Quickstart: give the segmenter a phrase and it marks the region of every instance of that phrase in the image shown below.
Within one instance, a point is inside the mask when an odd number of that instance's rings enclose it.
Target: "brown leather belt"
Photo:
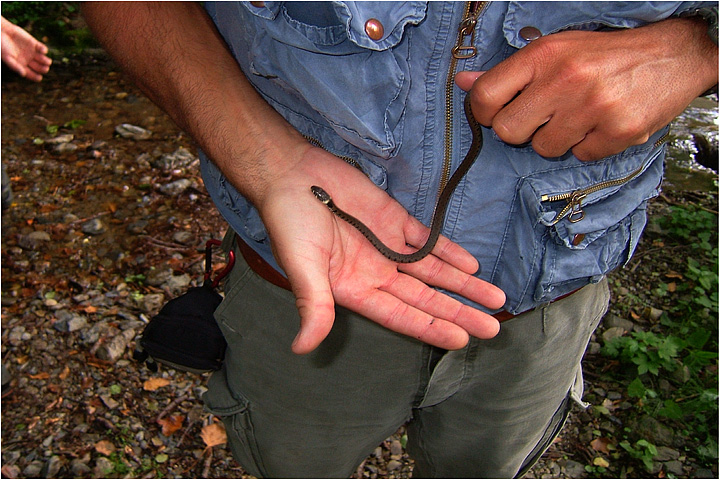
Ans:
[[[291,287],[289,281],[266,261],[239,236],[236,234],[236,241],[240,252],[250,268],[259,276],[265,280],[278,287],[291,291]],[[513,314],[506,311],[502,311],[492,315],[500,322],[505,322],[528,311],[517,314]],[[579,290],[578,289],[554,299],[553,302],[566,298]]]

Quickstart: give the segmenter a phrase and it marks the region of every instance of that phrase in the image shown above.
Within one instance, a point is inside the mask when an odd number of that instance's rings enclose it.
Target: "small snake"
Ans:
[[[438,198],[433,215],[430,228],[430,234],[425,244],[416,252],[409,254],[399,253],[386,246],[367,226],[358,219],[337,207],[328,193],[319,186],[312,186],[311,190],[317,199],[323,203],[337,216],[359,230],[380,253],[392,261],[399,263],[411,263],[416,262],[426,257],[436,245],[445,219],[447,206],[453,193],[460,181],[466,174],[478,156],[483,144],[481,125],[477,122],[472,113],[470,101],[470,95],[466,95],[464,103],[465,114],[472,131],[472,143],[464,159],[445,185]]]

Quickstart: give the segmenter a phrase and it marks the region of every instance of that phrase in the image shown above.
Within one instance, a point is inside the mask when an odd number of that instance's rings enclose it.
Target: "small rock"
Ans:
[[[44,465],[40,460],[34,460],[26,466],[23,472],[24,476],[30,478],[39,478]]]
[[[166,195],[171,196],[176,196],[182,193],[189,188],[193,183],[188,179],[183,178],[175,181],[168,184],[163,185],[159,187],[160,192]]]
[[[66,153],[70,153],[74,152],[79,148],[77,144],[71,143],[62,143],[55,145],[52,149],[54,153],[62,154]]]
[[[167,282],[172,276],[172,269],[168,268],[151,268],[146,275],[145,282],[149,285],[157,287]]]
[[[129,342],[135,337],[136,333],[135,329],[128,329],[115,336],[109,341],[99,347],[96,354],[99,359],[115,362],[123,355]]]
[[[187,287],[191,282],[191,277],[187,274],[180,275],[175,275],[169,278],[166,283],[171,292],[179,291]]]
[[[87,319],[79,314],[65,310],[59,310],[55,313],[56,321],[53,325],[55,329],[61,332],[73,332],[81,329],[87,325]]]
[[[141,302],[141,306],[146,313],[156,313],[164,305],[165,299],[163,294],[158,293],[156,294],[148,294],[144,296]]]
[[[95,467],[93,473],[94,478],[107,478],[109,474],[113,473],[114,469],[114,465],[108,458],[104,457],[100,457],[95,460]]]
[[[146,140],[152,137],[152,132],[143,128],[126,123],[116,126],[115,132],[122,137],[134,140]]]
[[[104,224],[101,220],[96,218],[97,219],[92,219],[84,223],[81,228],[82,232],[89,235],[98,235],[104,232],[106,228]]]
[[[70,469],[74,477],[77,478],[86,477],[91,471],[90,467],[80,459],[75,459],[71,461]]]
[[[118,401],[114,400],[111,395],[104,394],[99,396],[103,403],[106,405],[108,409],[113,410],[119,406],[120,405]]]
[[[633,431],[638,438],[642,438],[657,446],[664,446],[671,445],[674,438],[674,434],[673,430],[663,424],[655,418],[649,415],[644,415],[636,424],[631,427]]]
[[[174,233],[172,237],[172,240],[177,243],[184,245],[190,245],[194,241],[194,236],[192,232],[182,230]]]
[[[127,225],[126,229],[129,233],[136,234],[140,234],[145,232],[145,229],[148,225],[148,221],[144,220],[138,220]]]
[[[393,440],[390,444],[390,451],[391,455],[402,455],[403,451],[402,443],[398,440]]]
[[[718,477],[714,474],[713,474],[712,470],[704,468],[700,468],[695,471],[693,478],[707,478],[709,479],[716,478]]]
[[[616,315],[609,314],[603,318],[603,324],[606,329],[609,329],[615,327],[620,327],[627,332],[631,332],[635,324],[631,321],[623,318]]]
[[[63,135],[59,135],[55,137],[46,139],[44,141],[45,144],[53,145],[57,145],[61,144],[68,143],[74,140],[74,134],[65,134]]]
[[[61,457],[57,455],[52,455],[45,465],[45,478],[58,478],[58,474],[63,465],[63,461]]]
[[[35,231],[25,235],[21,235],[18,239],[18,245],[27,250],[37,250],[43,242],[51,241],[50,235],[44,231]]]
[[[676,450],[666,446],[657,447],[657,454],[652,458],[656,461],[664,462],[668,461],[677,460],[681,454]]]
[[[587,473],[584,465],[576,461],[572,460],[568,460],[565,466],[565,470],[567,478],[581,478]]]
[[[623,336],[627,332],[623,327],[615,326],[616,327],[611,327],[605,330],[602,334],[603,341],[607,343],[613,339]]]
[[[181,147],[172,154],[165,154],[153,161],[153,165],[164,170],[169,171],[174,169],[185,168],[199,161],[197,156],[193,155],[191,152],[184,148]]]
[[[665,462],[663,464],[666,472],[674,474],[677,477],[684,476],[685,474],[682,462],[676,460]]]
[[[402,465],[401,461],[395,460],[391,460],[387,463],[386,467],[389,473],[390,472],[399,469]]]

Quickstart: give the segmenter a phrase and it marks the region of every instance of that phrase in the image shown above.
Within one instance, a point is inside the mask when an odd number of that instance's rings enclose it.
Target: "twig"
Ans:
[[[110,214],[112,212],[107,211],[105,212],[101,212],[88,217],[76,220],[73,221],[68,223],[68,225],[74,225],[78,223],[83,223],[90,220],[106,215]]]
[[[171,411],[178,406],[181,402],[185,401],[188,397],[188,395],[183,395],[179,397],[178,397],[171,402],[158,416],[155,421],[157,422],[160,420]]]
[[[213,455],[213,451],[212,447],[209,447],[205,450],[207,450],[207,455],[202,473],[201,478],[208,478],[209,476],[209,471],[212,463]]]

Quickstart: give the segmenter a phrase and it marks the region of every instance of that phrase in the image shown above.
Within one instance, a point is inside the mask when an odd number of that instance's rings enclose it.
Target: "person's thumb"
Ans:
[[[479,77],[485,73],[484,71],[462,71],[457,73],[455,78],[455,82],[461,89],[465,91],[469,91],[474,83]]]
[[[305,257],[298,269],[292,268],[296,265],[285,265],[291,283],[293,292],[296,298],[296,304],[300,317],[300,329],[292,344],[292,351],[297,354],[306,354],[311,352],[320,345],[329,333],[334,322],[335,314],[335,304],[328,277],[327,262],[317,261],[309,261]]]

